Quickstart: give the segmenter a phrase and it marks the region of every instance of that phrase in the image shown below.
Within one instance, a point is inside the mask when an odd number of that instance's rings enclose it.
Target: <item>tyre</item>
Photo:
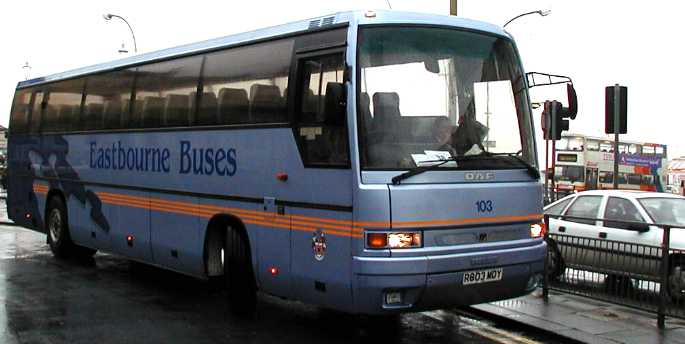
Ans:
[[[256,307],[256,284],[254,276],[247,242],[242,237],[238,231],[229,226],[226,233],[224,274],[228,291],[228,302],[233,313],[240,316],[248,316],[254,314]]]
[[[672,260],[671,267],[669,272],[667,292],[673,302],[680,304],[685,300],[685,259],[678,257],[674,257]]]
[[[79,257],[92,257],[96,252],[96,250],[76,245],[72,241],[70,236],[66,206],[60,197],[51,197],[48,204],[47,213],[47,218],[45,223],[48,243],[53,254],[56,258]]]
[[[547,242],[548,247],[547,262],[547,272],[549,281],[554,281],[559,280],[565,271],[565,263],[561,255],[561,253],[556,242],[554,240],[548,239]]]
[[[608,274],[605,280],[605,288],[606,292],[614,296],[627,297],[633,296],[636,290],[635,289],[634,281],[630,277],[626,276],[613,274]]]
[[[74,252],[75,247],[70,237],[66,208],[60,197],[51,197],[49,201],[46,216],[46,230],[49,246],[54,256],[58,258],[65,258]]]

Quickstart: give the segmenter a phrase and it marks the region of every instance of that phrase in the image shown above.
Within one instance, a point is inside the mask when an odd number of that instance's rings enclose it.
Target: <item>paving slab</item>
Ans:
[[[558,292],[550,292],[549,302],[545,303],[541,295],[541,290],[520,298],[473,306],[477,310],[498,317],[557,334],[577,342],[599,344],[610,343],[614,344],[619,343],[633,344],[642,343],[648,344],[655,343],[680,343],[685,344],[685,320],[671,318],[667,318],[665,329],[661,330],[657,327],[656,314],[637,310],[579,296],[566,294]]]

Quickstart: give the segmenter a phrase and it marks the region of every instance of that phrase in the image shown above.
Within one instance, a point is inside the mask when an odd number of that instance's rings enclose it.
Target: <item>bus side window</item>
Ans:
[[[599,173],[599,182],[602,183],[613,183],[613,172],[601,171]]]
[[[203,57],[194,56],[146,65],[138,67],[136,73],[134,115],[136,124],[148,128],[171,127],[186,127],[192,125],[194,114],[190,112],[193,107],[191,95],[196,98]]]
[[[30,108],[31,90],[29,89],[25,89],[23,90],[17,91],[14,102],[11,114],[10,125],[10,132],[20,134],[26,132],[28,126],[29,112]]]
[[[327,91],[344,88],[343,74],[345,65],[342,52],[327,55],[304,58],[299,61],[298,91],[296,95],[297,119],[295,130],[303,160],[305,165],[348,166],[349,162],[346,122],[345,117],[341,117],[331,108],[326,107],[327,96],[332,97]]]
[[[42,91],[37,91],[33,94],[32,105],[32,109],[30,119],[29,128],[29,132],[33,133],[37,133],[40,129],[41,119],[43,110],[46,106],[46,100]]]
[[[294,44],[294,40],[290,38],[240,47],[209,53],[205,57],[202,72],[202,92],[199,98],[200,105],[197,111],[197,125],[236,125],[266,123],[278,123],[283,124],[288,122],[288,110],[286,100],[286,89],[288,82]]]
[[[71,118],[77,108],[80,112],[84,80],[83,78],[76,79],[58,82],[49,86],[50,92],[48,99],[48,104],[43,117],[43,131],[47,132],[51,131],[56,132],[64,131],[70,129]]]
[[[86,130],[99,129],[110,129],[129,128],[127,121],[129,109],[134,77],[134,72],[130,70],[121,70],[88,77],[86,84],[86,93],[82,115],[82,119]]]

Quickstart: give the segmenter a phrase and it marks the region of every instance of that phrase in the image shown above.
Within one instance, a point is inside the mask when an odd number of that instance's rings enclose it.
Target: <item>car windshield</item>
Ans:
[[[510,40],[506,38],[451,29],[394,26],[361,28],[359,38],[359,86],[358,104],[360,152],[363,169],[405,169],[419,166],[422,162],[433,161],[461,155],[477,155],[485,153],[518,153],[524,161],[535,164],[527,89],[516,51]],[[497,159],[483,159],[461,164],[443,164],[439,168],[497,169],[511,168],[511,164],[503,164]]]
[[[645,209],[655,223],[672,224],[683,226],[685,226],[685,199],[681,198],[643,198],[638,201]]]

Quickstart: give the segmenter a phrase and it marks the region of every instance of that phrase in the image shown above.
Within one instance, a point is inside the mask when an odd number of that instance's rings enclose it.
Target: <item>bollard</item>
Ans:
[[[659,329],[665,329],[665,316],[667,300],[669,296],[667,292],[668,285],[669,263],[670,239],[670,226],[664,226],[663,231],[663,235],[661,249],[662,247],[661,266],[661,274],[659,298],[659,303],[657,315],[657,324]]]

